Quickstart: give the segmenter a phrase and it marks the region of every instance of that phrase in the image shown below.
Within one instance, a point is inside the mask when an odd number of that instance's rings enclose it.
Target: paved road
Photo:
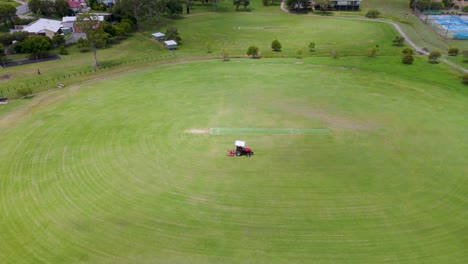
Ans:
[[[17,15],[21,18],[34,18],[23,14],[29,13],[29,9],[27,3],[25,1],[21,0],[13,0],[16,2],[22,4],[15,9],[17,9],[16,14]]]
[[[400,27],[399,25],[391,21],[380,19],[355,18],[344,17],[332,16],[334,17],[322,16],[324,17],[319,17],[325,19],[329,18],[334,19],[359,20],[364,21],[377,22],[389,24],[393,26],[405,40],[412,48],[416,50],[417,53],[425,55],[428,55],[429,53],[425,51],[423,51],[421,47],[417,46],[407,35]],[[439,60],[464,73],[468,73],[468,69],[466,69],[454,63],[442,58],[442,59]],[[285,6],[285,1],[283,0],[281,4],[281,10],[287,13],[290,13],[288,9]]]

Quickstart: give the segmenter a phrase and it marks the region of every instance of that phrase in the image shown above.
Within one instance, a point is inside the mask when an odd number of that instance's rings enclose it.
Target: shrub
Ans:
[[[301,59],[302,57],[302,52],[303,52],[301,48],[297,49],[296,52],[297,58]]]
[[[262,0],[262,4],[265,6],[268,6],[269,4],[269,0]]]
[[[459,10],[460,8],[460,6],[459,5],[455,5],[454,8],[455,10]]]
[[[213,43],[209,42],[207,44],[206,42],[206,47],[207,53],[212,53],[212,44]]]
[[[374,9],[370,9],[366,14],[365,16],[369,18],[377,18],[380,14],[380,12],[378,10]]]
[[[225,48],[224,47],[221,51],[221,53],[220,53],[223,60],[224,61],[228,61],[229,59],[229,51]]]
[[[255,58],[259,57],[259,50],[257,46],[250,46],[247,51],[247,55],[253,57],[251,58]]]
[[[405,39],[404,37],[400,36],[396,36],[394,40],[392,41],[394,46],[403,46]]]
[[[368,49],[368,56],[371,57],[376,57],[378,50],[378,48],[374,47],[372,47]]]
[[[334,50],[332,52],[331,50],[331,55],[334,59],[338,59],[339,57],[338,51]]]
[[[466,74],[462,76],[462,83],[466,85],[468,85],[468,74]]]
[[[438,63],[438,59],[441,57],[441,53],[438,51],[433,51],[428,55],[429,63],[434,63],[432,64]]]
[[[402,58],[402,63],[405,64],[409,65],[413,63],[414,60],[413,55],[409,54],[405,54]]]
[[[59,53],[60,55],[64,55],[68,54],[68,50],[64,47],[66,46],[61,45],[59,49]]]
[[[464,12],[468,12],[468,6],[464,6],[462,10]]]
[[[168,40],[173,40],[178,43],[177,44],[181,45],[182,44],[181,39],[180,35],[179,37],[178,28],[173,26],[167,29],[165,33],[165,38]]]
[[[310,42],[308,46],[309,47],[309,51],[314,51],[315,47],[315,42]]]
[[[24,87],[22,88],[21,88],[17,90],[16,91],[17,95],[21,97],[25,97],[31,95],[33,93],[33,89],[30,87]]]
[[[272,42],[271,46],[272,50],[276,52],[282,51],[281,50],[282,47],[280,42],[276,39]]]
[[[405,48],[402,50],[402,54],[405,55],[409,55],[407,54],[411,55],[414,55],[414,50],[410,48]]]
[[[448,51],[448,55],[453,56],[457,56],[459,52],[459,49],[455,47],[451,47]]]

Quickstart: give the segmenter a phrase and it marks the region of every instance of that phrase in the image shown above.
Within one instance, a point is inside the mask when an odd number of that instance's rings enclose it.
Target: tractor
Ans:
[[[245,147],[245,141],[241,141],[237,140],[235,143],[236,147],[236,150],[235,155],[238,156],[245,156],[249,157],[254,154],[254,153],[251,148]]]

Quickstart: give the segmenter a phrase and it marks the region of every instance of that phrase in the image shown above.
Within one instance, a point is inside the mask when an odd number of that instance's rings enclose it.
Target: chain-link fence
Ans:
[[[416,8],[413,13],[419,18],[426,24],[428,25],[439,34],[446,39],[468,40],[468,16],[464,15],[441,15],[441,12],[437,10],[426,10],[422,12]]]

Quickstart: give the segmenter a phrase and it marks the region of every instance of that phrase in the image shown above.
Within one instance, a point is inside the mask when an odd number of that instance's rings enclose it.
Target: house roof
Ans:
[[[76,16],[66,16],[62,18],[62,22],[75,22],[76,20]]]
[[[153,33],[152,36],[157,37],[163,37],[166,35],[160,32],[156,32],[158,33]]]
[[[69,7],[74,8],[75,8],[81,5],[86,6],[86,3],[82,3],[84,2],[78,1],[68,0]]]
[[[52,20],[42,18],[34,22],[23,28],[23,32],[24,31],[37,34],[38,33],[45,33],[45,29],[54,32],[58,32],[62,25],[61,26],[62,21]]]
[[[173,40],[167,40],[169,41],[164,41],[165,45],[177,45],[177,43]]]

